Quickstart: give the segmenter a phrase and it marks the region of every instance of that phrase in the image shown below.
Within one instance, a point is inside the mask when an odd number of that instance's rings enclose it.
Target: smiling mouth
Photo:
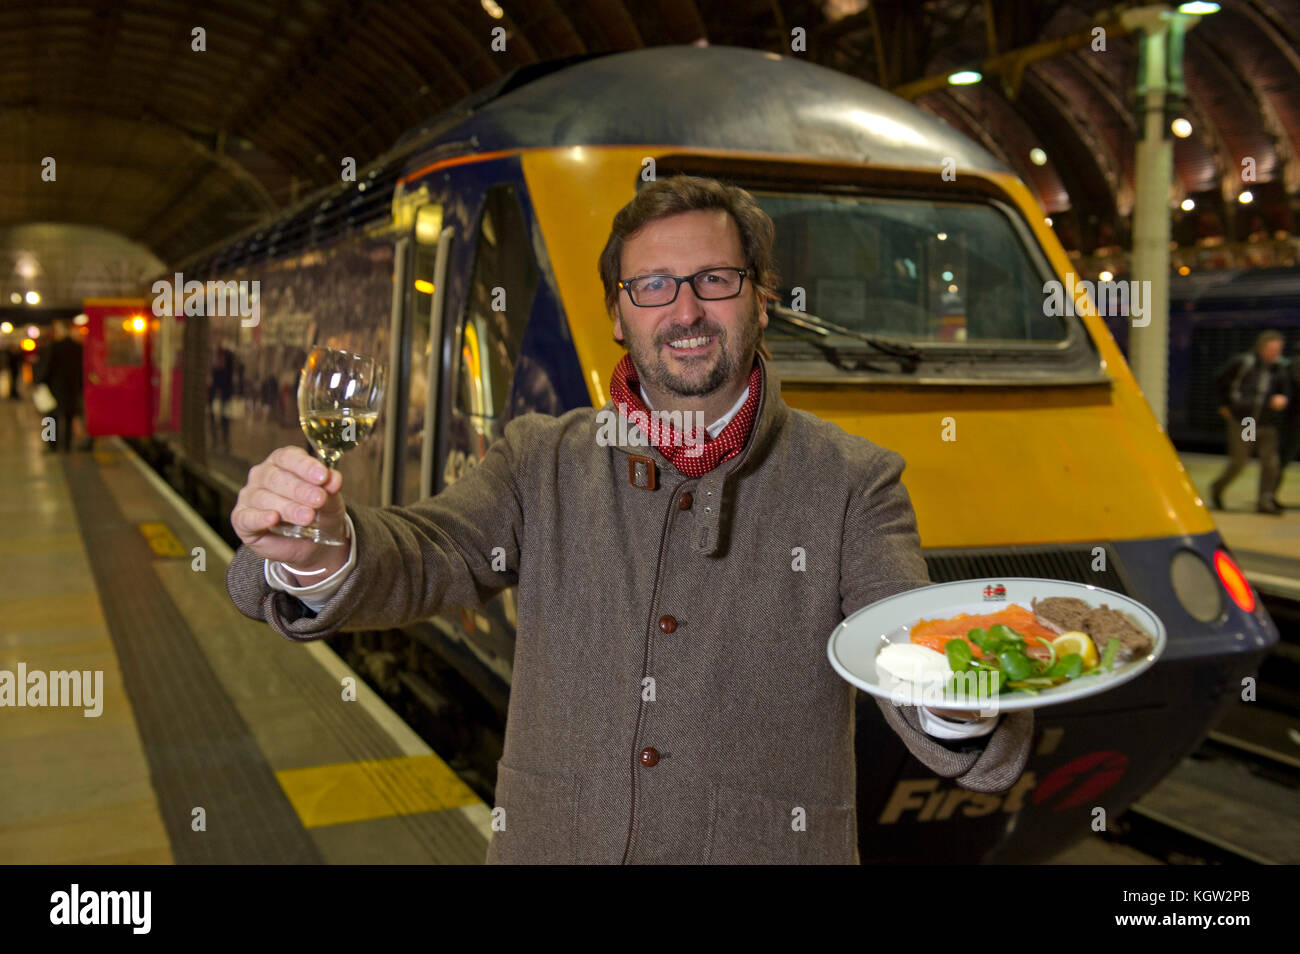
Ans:
[[[712,343],[716,336],[710,335],[708,336],[697,336],[689,338],[683,338],[668,342],[667,346],[673,351],[687,353],[702,351]]]

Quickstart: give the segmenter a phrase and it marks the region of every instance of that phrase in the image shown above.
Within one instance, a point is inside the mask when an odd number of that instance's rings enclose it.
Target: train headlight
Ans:
[[[1203,558],[1192,550],[1181,549],[1176,552],[1171,561],[1170,568],[1172,587],[1183,608],[1196,620],[1207,623],[1219,619],[1223,613],[1222,589],[1219,585],[1212,570]]]
[[[1225,550],[1217,550],[1215,554],[1215,569],[1225,588],[1234,602],[1244,611],[1248,613],[1255,611],[1256,602],[1253,591],[1244,574]]]

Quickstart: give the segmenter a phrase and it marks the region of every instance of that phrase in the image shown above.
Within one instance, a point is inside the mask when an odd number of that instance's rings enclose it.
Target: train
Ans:
[[[1040,577],[1096,584],[1149,605],[1168,627],[1168,650],[1145,676],[1093,698],[1038,710],[1032,751],[1021,779],[1006,793],[973,796],[914,761],[865,694],[859,694],[857,744],[859,848],[863,863],[1040,862],[1095,830],[1098,807],[1113,820],[1193,750],[1239,695],[1279,636],[1139,390],[1107,323],[1090,305],[1065,316],[1047,314],[1042,289],[1073,269],[1029,189],[991,155],[940,120],[868,83],[790,56],[739,48],[690,46],[593,55],[523,67],[412,130],[351,180],[309,196],[276,218],[186,260],[133,302],[98,305],[89,334],[115,338],[99,350],[140,360],[148,392],[131,443],[234,542],[227,518],[250,467],[282,444],[306,446],[293,399],[300,365],[316,343],[386,358],[391,386],[378,427],[341,465],[349,504],[400,507],[441,491],[472,469],[514,416],[602,406],[623,347],[614,339],[596,266],[615,212],[654,178],[683,173],[720,178],[749,190],[775,223],[780,289],[764,339],[786,401],[901,454],[931,580]],[[342,634],[330,643],[402,710],[452,711],[434,676],[452,674],[471,694],[474,719],[505,721],[517,611],[510,588],[483,606],[459,607],[389,632]],[[189,282],[242,291],[242,307],[190,315],[175,292]]]

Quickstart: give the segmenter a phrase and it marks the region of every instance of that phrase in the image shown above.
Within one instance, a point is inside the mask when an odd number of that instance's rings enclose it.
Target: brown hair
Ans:
[[[1276,330],[1265,330],[1258,335],[1256,342],[1256,349],[1262,348],[1265,345],[1274,341],[1285,341],[1284,335],[1280,332]]]
[[[604,288],[607,311],[613,316],[620,292],[618,285],[622,248],[625,240],[649,222],[685,212],[718,209],[725,210],[736,223],[750,283],[764,300],[778,297],[775,292],[778,279],[773,252],[775,229],[771,219],[745,189],[711,178],[680,175],[658,180],[641,191],[615,215],[609,237],[599,259],[599,271]],[[765,359],[770,359],[760,331],[759,348]]]

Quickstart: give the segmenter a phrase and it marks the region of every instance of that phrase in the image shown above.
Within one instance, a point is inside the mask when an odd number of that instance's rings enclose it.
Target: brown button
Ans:
[[[672,615],[665,615],[660,618],[658,625],[662,632],[671,634],[677,627],[677,621]]]
[[[640,760],[642,764],[648,767],[653,767],[659,760],[659,754],[652,746],[642,750],[640,754]]]
[[[679,509],[684,510],[688,510],[691,508],[693,499],[691,493],[687,492],[681,496],[679,503]]]

